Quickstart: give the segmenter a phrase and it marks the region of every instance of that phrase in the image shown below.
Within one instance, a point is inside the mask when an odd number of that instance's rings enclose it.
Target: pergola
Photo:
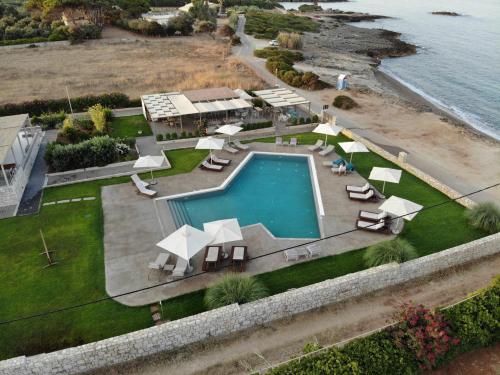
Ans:
[[[263,100],[269,105],[275,108],[294,106],[306,104],[308,105],[308,112],[310,113],[311,102],[308,100],[300,96],[291,90],[286,88],[275,88],[264,90],[254,91],[254,94],[261,98]]]

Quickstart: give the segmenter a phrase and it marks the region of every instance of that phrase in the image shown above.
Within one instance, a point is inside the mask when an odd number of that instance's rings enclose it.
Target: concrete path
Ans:
[[[165,200],[153,200],[138,194],[130,183],[103,187],[101,194],[104,216],[104,235],[106,291],[111,296],[157,284],[159,279],[157,273],[148,280],[148,263],[154,261],[161,249],[154,245],[177,229]],[[375,210],[380,203],[357,202],[349,200],[345,191],[345,185],[350,184],[362,186],[366,181],[356,173],[346,176],[334,176],[329,168],[322,166],[322,161],[335,159],[339,156],[333,153],[326,157],[314,156],[319,185],[326,215],[323,220],[324,236],[330,235],[354,229],[359,209]],[[232,159],[231,165],[222,172],[218,173],[203,171],[198,168],[189,173],[158,178],[158,184],[153,187],[161,197],[219,186],[246,156],[247,152],[231,155],[223,151],[217,153],[219,157]],[[142,305],[204,288],[222,275],[226,271],[204,274],[204,275],[146,291],[118,298],[118,302],[133,306]],[[290,246],[305,243],[305,239],[286,239],[274,238],[260,224],[241,228],[244,240],[231,245],[243,244],[249,247],[249,256],[253,257]],[[336,254],[374,244],[392,236],[376,233],[356,232],[321,242],[324,256]],[[257,274],[292,265],[285,261],[282,252],[249,263],[246,270],[250,274]],[[281,147],[266,143],[251,143],[251,150],[274,152],[292,152],[310,154],[306,146],[299,146],[295,148]],[[190,261],[194,268],[194,273],[200,272],[204,254],[201,252]],[[165,281],[169,278],[165,274],[160,281]],[[170,263],[176,263],[173,255]]]

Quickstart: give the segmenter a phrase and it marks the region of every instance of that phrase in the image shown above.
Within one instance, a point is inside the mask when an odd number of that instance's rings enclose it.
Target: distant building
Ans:
[[[43,137],[43,133],[39,127],[32,127],[28,114],[0,117],[0,218],[15,216],[26,186]]]
[[[337,81],[336,88],[338,90],[344,90],[348,88],[348,75],[346,74],[340,74]]]

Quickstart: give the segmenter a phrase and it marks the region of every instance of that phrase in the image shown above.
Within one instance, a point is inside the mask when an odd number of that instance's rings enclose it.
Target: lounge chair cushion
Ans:
[[[375,196],[373,190],[370,190],[365,193],[362,193],[348,192],[349,196],[349,198],[353,199],[362,200],[368,200]]]
[[[308,150],[311,151],[315,151],[319,149],[323,144],[323,140],[317,140],[315,144],[308,147]]]
[[[245,144],[242,144],[239,140],[236,140],[232,142],[234,143],[232,144],[236,145],[234,146],[242,150],[246,150],[249,149],[249,146]]]
[[[334,146],[332,145],[328,145],[326,148],[319,152],[319,155],[324,156],[325,156],[334,151]]]
[[[370,185],[368,182],[364,184],[366,185],[360,186],[362,187],[351,185],[346,185],[346,190],[351,192],[364,193],[370,189]]]
[[[205,161],[202,163],[202,167],[208,170],[221,171],[223,168],[223,166],[215,164],[211,164],[207,161]]]
[[[238,150],[225,144],[223,147],[224,150],[230,153],[234,154],[238,153]]]
[[[379,213],[372,212],[368,211],[364,211],[362,209],[359,213],[359,217],[364,219],[373,220],[380,220],[385,218],[388,216],[387,212],[383,211],[382,211]]]

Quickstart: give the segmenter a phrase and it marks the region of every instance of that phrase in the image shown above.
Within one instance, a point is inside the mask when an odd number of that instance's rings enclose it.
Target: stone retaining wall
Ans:
[[[295,289],[250,303],[239,306],[235,304],[150,328],[77,347],[31,357],[18,357],[0,362],[0,375],[14,374],[25,375],[73,374],[122,363],[158,353],[170,350],[213,337],[219,337],[323,306],[338,302],[402,283],[500,252],[500,233],[402,264],[389,264],[354,273],[301,288]]]

